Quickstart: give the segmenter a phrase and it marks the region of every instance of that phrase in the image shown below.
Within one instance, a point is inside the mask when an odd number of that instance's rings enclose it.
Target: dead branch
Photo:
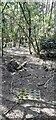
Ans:
[[[8,114],[18,103],[15,103],[8,111],[3,114],[4,116]]]
[[[21,70],[24,66],[25,68],[25,66],[27,63],[27,61],[23,62],[17,69],[17,70]]]
[[[52,80],[53,80],[54,74],[53,75],[53,76],[46,81],[44,85],[45,89],[46,88],[49,81]]]

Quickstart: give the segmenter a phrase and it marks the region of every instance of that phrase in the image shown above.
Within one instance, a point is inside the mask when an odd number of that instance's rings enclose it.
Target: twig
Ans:
[[[15,103],[8,111],[3,114],[4,116],[8,114],[18,103]]]
[[[50,76],[47,77],[50,77],[47,81],[43,83],[39,83],[38,86],[43,86],[43,84],[45,88],[47,83],[48,85],[48,82],[52,79],[53,81],[54,74],[54,70],[52,75],[51,73]],[[51,76],[52,76],[52,77],[51,78]]]
[[[47,87],[48,82],[52,79],[53,81],[54,73],[53,76],[47,80],[45,84],[44,83],[44,87]]]

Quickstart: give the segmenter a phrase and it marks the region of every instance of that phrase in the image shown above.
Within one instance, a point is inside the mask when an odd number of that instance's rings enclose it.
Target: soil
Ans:
[[[29,48],[24,47],[16,48],[12,47],[14,48],[5,48],[4,51],[4,56],[2,60],[2,67],[0,64],[0,68],[2,71],[2,94],[1,92],[0,96],[2,99],[2,105],[1,103],[0,107],[3,115],[2,116],[5,114],[5,116],[0,120],[7,120],[5,119],[14,120],[48,120],[55,120],[56,118],[56,99],[55,90],[56,92],[56,60],[53,59],[47,60],[40,59],[38,55],[36,56],[34,52],[30,55],[28,49]],[[19,66],[26,61],[26,65],[21,68],[22,69],[12,71],[8,70],[11,68],[7,67],[8,63],[12,60],[15,60],[19,65]],[[9,112],[8,110],[16,103],[16,104]],[[8,111],[8,114],[7,112]]]

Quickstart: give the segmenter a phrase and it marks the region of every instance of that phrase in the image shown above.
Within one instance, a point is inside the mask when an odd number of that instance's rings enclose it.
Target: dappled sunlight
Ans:
[[[48,108],[44,108],[40,110],[44,113],[45,113],[50,116],[56,116],[56,113],[54,109]]]
[[[26,107],[30,107],[32,105],[29,103],[25,103],[21,105],[26,108]]]
[[[10,93],[11,91],[10,95],[8,94],[6,94],[6,98],[12,102],[16,102],[15,103],[19,102],[19,105],[17,110],[17,106],[9,112],[6,116],[11,119],[22,118],[23,118],[24,114],[24,109],[27,109],[26,113],[28,113],[24,116],[27,118],[33,118],[35,114],[35,116],[40,115],[42,111],[45,117],[45,114],[49,116],[55,116],[54,105],[54,91],[53,82],[55,82],[51,79],[48,83],[47,80],[51,77],[52,77],[51,73],[52,73],[50,70],[52,66],[55,67],[55,62],[53,61],[52,63],[52,61],[40,59],[39,57],[35,57],[35,56],[34,52],[32,55],[29,54],[28,47],[26,51],[23,47],[18,50],[19,49],[15,49],[13,50],[11,49],[7,51],[8,55],[9,56],[13,55],[12,59],[16,59],[14,60],[21,65],[26,61],[27,61],[27,63],[25,67],[24,67],[20,70],[14,72],[10,72],[11,77],[11,79],[9,75],[9,80],[11,81],[10,84],[11,88],[10,86]],[[18,101],[22,99],[20,95],[20,89],[25,89],[26,93],[25,97],[23,94],[23,104]],[[47,84],[47,88],[44,88],[44,85],[43,83],[46,83]],[[48,69],[48,70],[46,73],[45,68],[46,66]],[[6,89],[2,88],[5,90],[8,89],[8,86],[6,85]],[[9,81],[8,80],[8,76],[6,80]],[[6,83],[3,83],[4,85],[4,87]],[[3,77],[4,81],[5,81],[5,80]],[[4,94],[3,97],[5,97]],[[43,84],[43,86],[41,85],[42,84]],[[8,92],[7,90],[6,93]],[[29,109],[29,113],[28,111]],[[5,75],[6,77],[6,74]]]
[[[33,118],[33,114],[28,114],[27,113],[26,118]]]
[[[1,104],[0,107],[0,114],[5,113],[8,109],[5,105]]]
[[[39,113],[40,113],[40,108],[34,107],[30,107],[31,110],[36,112]]]
[[[56,107],[56,103],[55,99],[56,95],[55,93],[56,89],[56,82],[55,84],[56,78],[56,32],[55,28],[56,22],[54,19],[56,18],[55,9],[56,11],[55,6],[56,2],[51,0],[51,3],[49,0],[45,0],[47,1],[45,3],[44,0],[41,0],[33,2],[34,0],[31,2],[32,1],[24,2],[8,2],[4,3],[4,2],[0,4],[1,12],[1,16],[2,20],[0,24],[1,27],[0,32],[1,35],[0,40],[0,53],[2,60],[0,64],[0,71],[1,69],[0,78],[1,78],[0,85],[0,100],[1,104],[0,107],[0,111],[2,114],[2,118],[3,120],[7,119],[12,120],[55,120],[56,118],[56,113],[55,111]]]
[[[23,112],[20,110],[16,110],[18,109],[14,110],[10,113],[9,112],[6,116],[11,119],[11,118],[15,119],[14,118],[18,119],[16,118],[23,118]]]
[[[18,49],[16,48],[3,49],[7,52],[5,53],[8,53],[9,56],[9,54],[15,56],[13,55],[17,56],[21,55],[19,56],[23,55],[27,55],[28,60],[32,62],[34,64],[42,65],[43,64],[47,65],[47,66],[50,70],[51,66],[55,67],[56,66],[55,61],[47,60],[43,61],[45,60],[38,58],[40,57],[35,57],[35,53],[32,54],[34,55],[30,55],[29,52],[28,47],[26,48],[22,47]],[[15,50],[15,51],[14,52],[14,50]]]
[[[26,53],[26,52],[21,51],[17,51],[16,50],[15,55],[22,55]]]

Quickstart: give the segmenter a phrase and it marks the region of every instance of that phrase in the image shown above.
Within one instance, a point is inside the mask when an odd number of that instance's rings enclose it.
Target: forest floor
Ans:
[[[29,53],[28,48],[24,47],[19,47],[21,48],[5,48],[4,51],[4,56],[2,62],[2,67],[0,64],[0,68],[2,68],[2,95],[0,91],[0,96],[2,99],[2,105],[1,103],[0,108],[4,116],[1,120],[5,120],[9,118],[9,120],[42,120],[55,120],[56,118],[55,110],[56,108],[56,98],[55,94],[56,88],[56,69],[56,60],[46,60],[40,59],[38,55],[36,56],[34,52],[33,53],[31,56]],[[26,65],[24,66],[20,69],[10,73],[9,68],[7,68],[7,64],[9,63],[11,59],[16,60],[19,64],[19,66],[26,61]],[[22,93],[23,95],[23,100],[20,101],[19,98],[22,98]],[[22,91],[23,89],[25,92],[24,94]],[[11,106],[15,105],[14,106],[14,107]],[[21,89],[21,94],[20,92]]]

